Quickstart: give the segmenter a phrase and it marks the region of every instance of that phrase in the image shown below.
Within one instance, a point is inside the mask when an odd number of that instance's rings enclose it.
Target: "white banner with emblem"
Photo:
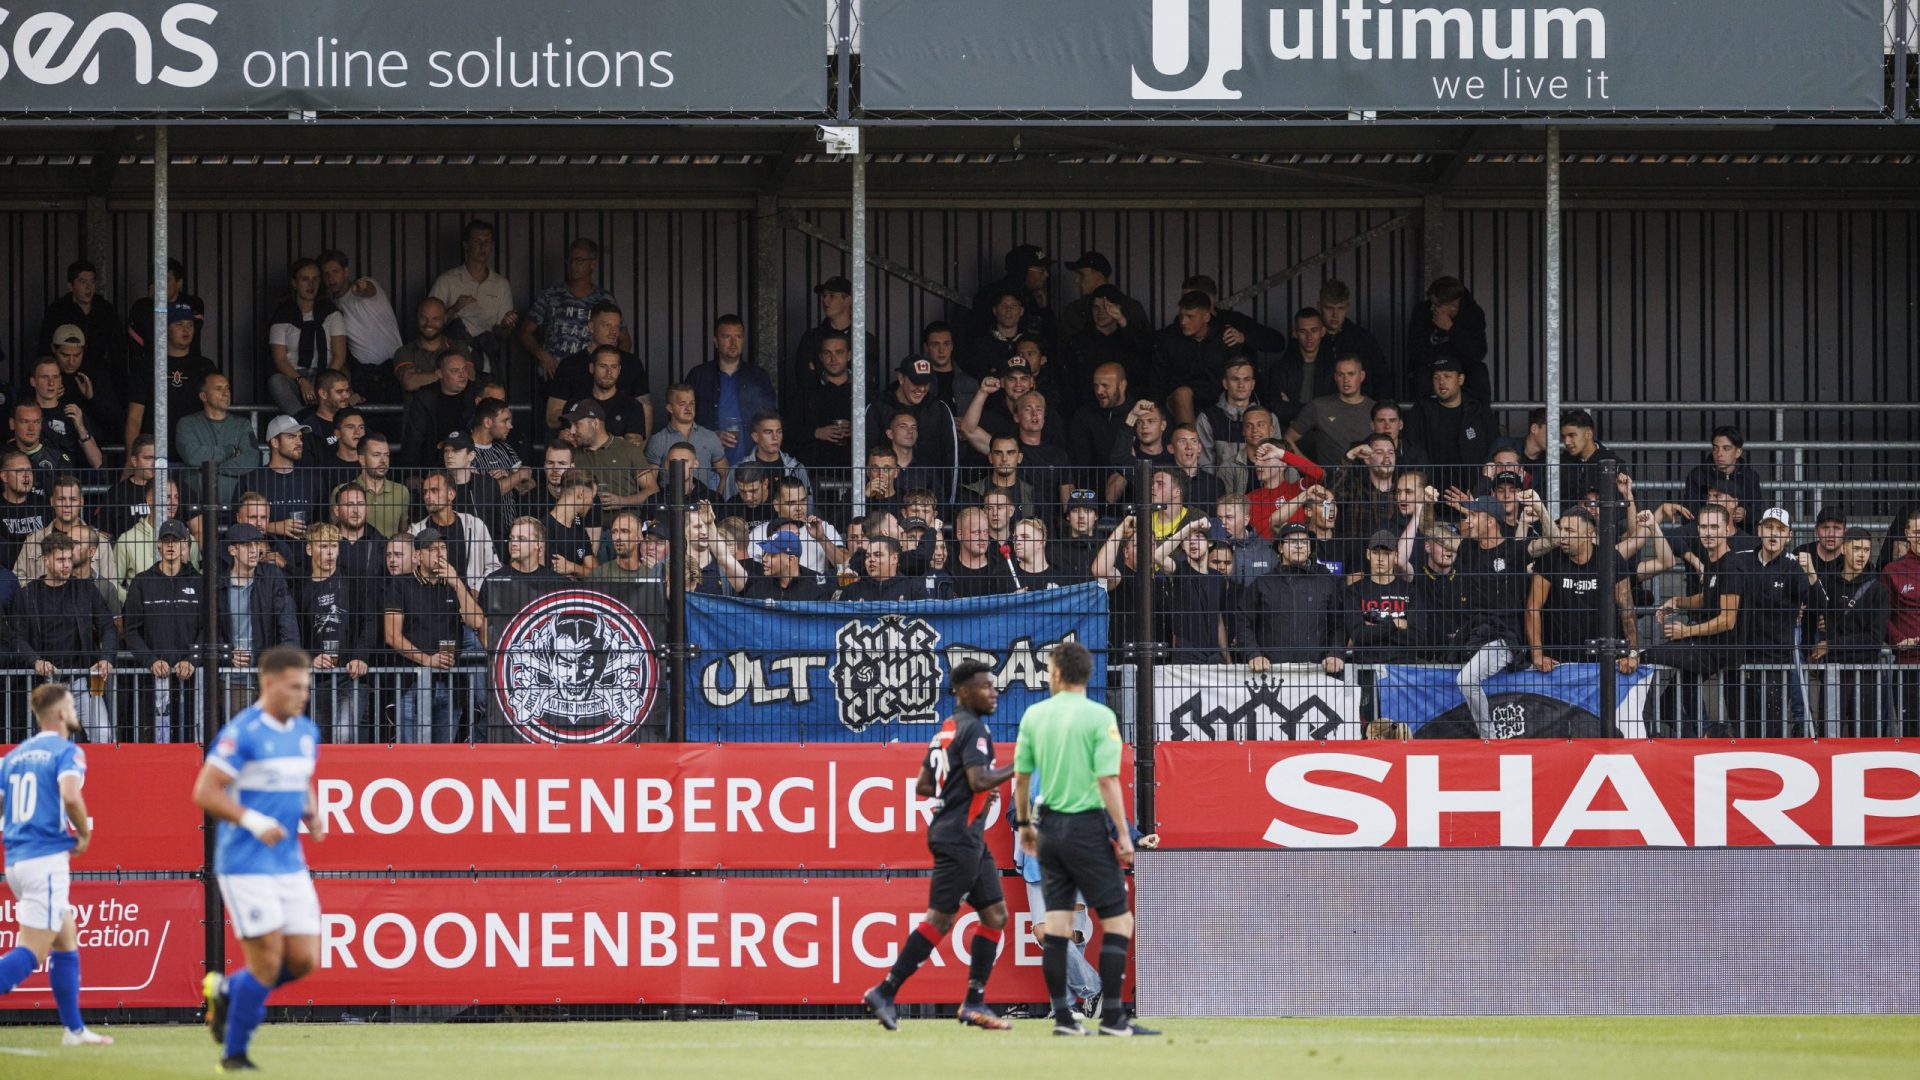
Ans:
[[[1359,740],[1365,736],[1361,715],[1362,690],[1357,672],[1349,668],[1345,679],[1327,674],[1317,665],[1280,665],[1257,675],[1243,665],[1169,665],[1154,668],[1154,711],[1158,741],[1301,740]]]

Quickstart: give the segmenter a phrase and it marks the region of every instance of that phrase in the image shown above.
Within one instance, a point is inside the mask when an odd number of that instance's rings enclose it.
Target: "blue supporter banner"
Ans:
[[[1645,668],[1630,675],[1617,675],[1616,730],[1600,731],[1600,683],[1596,664],[1562,664],[1546,675],[1529,669],[1497,675],[1483,683],[1488,696],[1494,738],[1543,738],[1644,737],[1642,717],[1651,672]],[[1408,724],[1416,738],[1480,738],[1458,684],[1456,668],[1392,666],[1383,669],[1377,684],[1380,718]]]
[[[892,742],[928,740],[954,706],[948,683],[952,666],[973,658],[992,666],[1001,695],[992,727],[998,742],[1011,746],[1024,708],[1048,696],[1045,650],[1064,642],[1079,642],[1094,654],[1090,696],[1105,700],[1109,613],[1105,590],[1095,583],[1038,592],[941,602],[777,602],[697,595],[688,597],[688,636],[695,654],[688,667],[687,736],[690,741]]]

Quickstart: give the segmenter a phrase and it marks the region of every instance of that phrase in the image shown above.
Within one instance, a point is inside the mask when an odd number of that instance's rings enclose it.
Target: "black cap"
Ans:
[[[1449,354],[1442,353],[1434,359],[1429,368],[1429,374],[1439,372],[1447,372],[1464,373],[1464,368],[1459,359]]]
[[[1066,269],[1070,271],[1077,271],[1083,269],[1091,269],[1107,277],[1111,277],[1113,273],[1112,265],[1105,255],[1096,251],[1089,251],[1084,253],[1076,260],[1066,265]]]
[[[844,276],[836,275],[823,280],[814,289],[816,296],[831,292],[852,295],[853,289],[850,280]]]
[[[1516,487],[1526,487],[1526,480],[1523,474],[1513,471],[1501,471],[1495,475],[1492,482],[1494,487],[1505,485]]]
[[[1027,244],[1015,247],[1007,254],[1004,265],[1009,273],[1022,273],[1029,268],[1050,266],[1051,262],[1044,249],[1036,245]]]
[[[1275,540],[1278,541],[1292,535],[1298,534],[1303,535],[1310,535],[1308,528],[1304,524],[1297,522],[1288,522],[1280,527],[1275,534]]]
[[[1374,532],[1371,537],[1368,546],[1370,550],[1382,548],[1392,550],[1397,549],[1399,541],[1399,536],[1389,530],[1382,529]]]
[[[244,522],[231,525],[227,530],[226,543],[233,544],[256,542],[265,540],[265,536],[255,527]]]
[[[1024,356],[1014,355],[1006,359],[996,366],[993,374],[1003,378],[1016,370],[1032,376],[1033,371],[1032,367]]]
[[[438,445],[440,449],[458,449],[472,451],[476,448],[469,431],[454,431],[441,440]]]
[[[562,414],[561,418],[564,423],[570,424],[583,419],[598,419],[604,422],[606,418],[604,410],[597,402],[589,398],[576,401],[569,405],[566,411]]]
[[[161,525],[156,535],[156,541],[191,541],[191,533],[185,524],[177,519],[167,521]]]
[[[1846,524],[1847,516],[1838,506],[1826,506],[1821,508],[1816,518],[1816,525],[1832,523]]]
[[[1079,506],[1091,508],[1097,507],[1099,500],[1099,493],[1091,489],[1083,488],[1076,488],[1070,492],[1068,499],[1069,509]]]
[[[430,526],[425,526],[416,531],[413,536],[416,546],[423,546],[431,543],[444,542],[444,536],[437,528]]]
[[[931,385],[936,379],[929,360],[922,354],[914,353],[903,359],[898,366],[897,370],[899,374],[917,385]]]
[[[917,529],[925,529],[931,526],[925,519],[917,517],[908,517],[902,523],[902,530]]]

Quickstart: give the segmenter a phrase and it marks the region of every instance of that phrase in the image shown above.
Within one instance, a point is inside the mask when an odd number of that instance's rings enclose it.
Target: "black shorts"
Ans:
[[[963,900],[978,912],[1004,901],[1000,870],[983,840],[972,844],[930,844],[934,862],[929,891],[929,910],[949,913],[958,911]]]
[[[1048,911],[1073,911],[1077,893],[1084,897],[1087,905],[1103,919],[1116,917],[1129,911],[1125,881],[1107,828],[1108,818],[1104,811],[1093,810],[1070,814],[1042,813],[1038,825],[1043,897]]]

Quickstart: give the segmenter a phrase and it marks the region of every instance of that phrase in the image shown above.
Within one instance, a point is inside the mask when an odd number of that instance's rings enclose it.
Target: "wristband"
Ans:
[[[239,826],[245,829],[257,839],[261,838],[264,832],[280,826],[277,821],[261,812],[253,809],[245,809],[238,822]]]
[[[1016,819],[1013,823],[1017,829],[1022,829],[1032,827],[1033,823],[1031,820],[1024,820]]]

